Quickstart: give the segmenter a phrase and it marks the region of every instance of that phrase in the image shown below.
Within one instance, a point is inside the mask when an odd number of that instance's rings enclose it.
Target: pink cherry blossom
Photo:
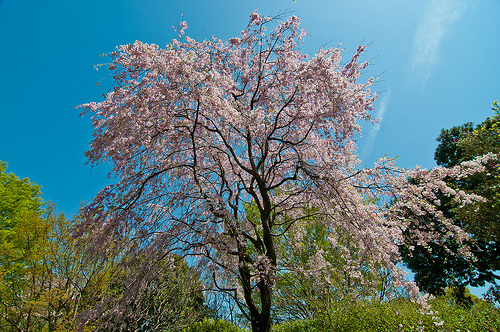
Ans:
[[[367,288],[375,289],[381,266],[390,273],[393,287],[406,289],[418,300],[419,292],[415,285],[404,280],[404,273],[396,266],[400,259],[398,244],[402,243],[409,215],[434,214],[450,229],[448,235],[460,243],[468,236],[439,213],[434,203],[439,192],[452,196],[460,203],[467,204],[482,198],[451,189],[446,184],[445,177],[467,176],[481,170],[484,164],[497,157],[490,156],[460,165],[453,169],[403,170],[396,167],[393,160],[384,158],[371,169],[359,169],[356,141],[361,132],[361,121],[374,121],[371,116],[376,95],[369,90],[374,79],[358,82],[367,62],[358,63],[365,48],[361,45],[343,66],[342,51],[336,48],[321,50],[313,57],[300,53],[299,47],[305,34],[297,17],[293,16],[282,22],[265,18],[255,11],[246,30],[226,43],[216,38],[200,41],[187,37],[182,40],[174,40],[165,48],[139,42],[118,47],[112,55],[112,67],[115,84],[102,101],[81,105],[93,120],[93,139],[86,154],[91,165],[112,164],[110,176],[116,179],[116,183],[101,190],[83,210],[82,229],[96,233],[95,252],[124,237],[137,244],[136,249],[142,252],[171,251],[195,261],[205,277],[213,280],[212,288],[228,292],[250,322],[253,331],[270,331],[272,295],[279,272],[287,252],[280,245],[286,235],[297,244],[308,240],[304,230],[310,220],[306,212],[315,209],[314,219],[329,231],[328,241],[344,254],[344,266],[332,266],[325,258],[326,253],[319,250],[310,258],[308,271],[312,274],[342,269]],[[421,229],[413,234],[423,244],[436,240],[436,236]],[[247,206],[256,206],[256,218],[248,214]],[[369,267],[367,274],[360,272],[360,266]],[[345,239],[346,233],[353,240],[347,245]],[[181,22],[181,35],[188,26]],[[408,178],[419,179],[415,185]],[[425,308],[425,298],[419,300]]]

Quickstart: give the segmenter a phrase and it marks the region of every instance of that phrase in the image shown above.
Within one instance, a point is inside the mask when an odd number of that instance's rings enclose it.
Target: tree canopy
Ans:
[[[0,201],[0,243],[4,246],[8,246],[10,241],[11,235],[13,231],[26,214],[41,214],[43,211],[43,203],[41,197],[41,191],[39,186],[30,182],[28,178],[21,179],[12,173],[5,173],[7,168],[7,163],[0,161],[0,197],[3,197]]]
[[[447,178],[448,185],[456,190],[462,190],[468,193],[477,195],[483,198],[465,206],[455,203],[443,195],[439,196],[439,210],[450,218],[454,224],[466,230],[472,237],[468,240],[472,252],[476,258],[473,262],[462,256],[453,245],[444,247],[439,243],[431,244],[432,251],[427,250],[420,246],[413,252],[403,250],[404,258],[409,268],[416,273],[416,281],[421,288],[433,294],[443,294],[446,287],[458,287],[463,290],[465,286],[484,286],[486,282],[493,283],[488,296],[490,300],[499,300],[497,282],[500,278],[497,272],[499,270],[500,244],[498,240],[500,236],[499,218],[500,208],[499,202],[500,194],[498,187],[499,180],[498,163],[495,159],[486,164],[484,170],[473,175],[457,179]],[[449,168],[471,160],[488,153],[498,154],[500,150],[500,133],[498,126],[500,119],[500,111],[498,102],[494,102],[492,108],[495,114],[476,126],[471,123],[467,123],[447,129],[443,129],[437,140],[439,144],[436,150],[435,159],[438,165]],[[428,215],[415,218],[413,224],[422,223],[438,231],[443,225]]]

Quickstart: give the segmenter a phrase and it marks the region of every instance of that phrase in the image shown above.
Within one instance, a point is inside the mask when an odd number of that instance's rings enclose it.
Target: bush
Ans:
[[[223,320],[216,320],[205,318],[204,320],[193,324],[187,329],[183,332],[242,332],[242,330],[230,322]]]
[[[440,297],[430,302],[433,311],[437,313],[438,319],[433,320],[432,315],[423,315],[418,312],[419,306],[406,299],[397,299],[390,302],[360,302],[356,304],[345,304],[341,307],[335,308],[323,316],[313,320],[292,321],[276,325],[272,331],[279,332],[360,332],[362,331],[379,332],[419,331],[420,327],[424,327],[424,331],[461,331],[478,332],[499,331],[500,321],[500,310],[485,302],[475,305],[468,309],[451,302],[446,298]],[[443,325],[439,326],[440,320],[443,320]]]
[[[464,331],[476,332],[500,331],[500,309],[484,301],[474,305],[470,309],[451,303],[445,297],[439,297],[431,303],[433,310],[439,311],[439,316],[444,322],[443,327],[445,331]]]
[[[324,323],[319,320],[301,320],[299,321],[291,321],[276,325],[273,328],[273,332],[323,332],[330,328],[327,324],[325,327]]]

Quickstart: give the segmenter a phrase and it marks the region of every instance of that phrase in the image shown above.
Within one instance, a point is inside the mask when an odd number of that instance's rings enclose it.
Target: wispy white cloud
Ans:
[[[379,121],[379,122],[373,125],[368,135],[364,146],[361,153],[361,160],[365,161],[369,158],[372,151],[373,150],[376,137],[380,129],[380,127],[384,117],[384,115],[388,106],[390,97],[390,91],[388,91],[381,100],[380,105],[377,112],[376,117]]]
[[[467,5],[465,1],[461,0],[430,0],[425,9],[422,20],[416,29],[413,40],[413,53],[411,61],[411,74],[414,82],[420,85],[423,90],[427,81],[431,75],[434,66],[437,62],[439,57],[439,47],[445,35],[450,31],[452,24],[462,18],[467,9]]]

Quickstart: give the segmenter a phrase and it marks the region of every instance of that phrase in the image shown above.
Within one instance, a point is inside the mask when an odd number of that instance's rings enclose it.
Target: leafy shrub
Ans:
[[[297,321],[291,321],[276,325],[273,328],[273,332],[319,332],[328,331],[324,329],[330,327],[327,325],[325,326],[322,321],[318,320],[299,320]]]
[[[292,321],[276,325],[272,331],[279,332],[358,332],[364,331],[377,332],[419,331],[423,327],[425,331],[462,331],[477,332],[500,331],[500,310],[485,302],[477,304],[468,309],[451,302],[446,297],[440,297],[430,302],[433,311],[440,319],[432,319],[433,314],[423,315],[418,311],[419,306],[406,299],[397,299],[390,302],[367,301],[349,305],[345,304],[341,307],[333,309],[326,314],[313,320],[304,320]]]
[[[443,329],[446,331],[458,331],[456,330],[475,332],[500,331],[500,309],[484,301],[474,305],[469,309],[449,302],[449,300],[444,297],[439,297],[431,303],[434,310],[438,311],[440,317],[444,322]]]
[[[204,320],[193,324],[189,328],[184,331],[186,332],[242,332],[242,330],[230,322],[223,320],[216,320],[205,318]]]

